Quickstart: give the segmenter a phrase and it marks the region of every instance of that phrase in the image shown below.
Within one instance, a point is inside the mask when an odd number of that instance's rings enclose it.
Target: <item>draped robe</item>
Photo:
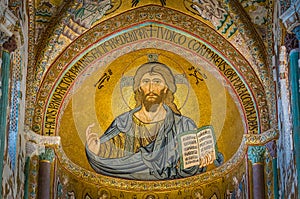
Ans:
[[[103,147],[99,150],[102,155],[92,153],[86,145],[86,152],[88,160],[93,169],[98,173],[110,176],[130,179],[149,180],[175,179],[194,175],[202,170],[197,166],[191,167],[187,169],[181,169],[179,162],[180,156],[177,144],[177,135],[184,132],[196,129],[196,125],[190,118],[176,114],[165,104],[166,116],[156,135],[154,140],[145,146],[141,146],[136,152],[134,149],[135,144],[134,119],[134,113],[138,111],[141,107],[136,108],[117,117],[105,132],[100,138],[100,142],[102,146],[107,142],[115,143],[119,146],[114,148],[110,147],[107,148]],[[124,136],[124,141],[122,144],[111,141],[118,136]],[[100,151],[103,150],[117,150],[117,153],[106,152]],[[111,159],[108,154],[114,154]],[[106,154],[107,157],[102,157]]]

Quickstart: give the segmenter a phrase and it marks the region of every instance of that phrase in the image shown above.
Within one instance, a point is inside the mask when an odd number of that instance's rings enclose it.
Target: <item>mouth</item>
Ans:
[[[157,97],[155,96],[150,96],[146,98],[147,101],[152,102],[156,101]]]
[[[153,93],[148,94],[146,95],[146,99],[154,99],[158,98],[158,95]]]

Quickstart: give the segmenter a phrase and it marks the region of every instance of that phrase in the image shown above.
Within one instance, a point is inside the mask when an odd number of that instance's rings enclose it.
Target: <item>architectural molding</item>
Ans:
[[[27,126],[25,132],[25,137],[27,141],[33,141],[35,143],[44,144],[46,146],[60,145],[60,136],[44,136],[37,134],[30,130],[29,129]]]
[[[298,0],[291,4],[291,5],[280,17],[280,18],[282,21],[282,22],[289,33],[292,33],[294,29],[295,28],[300,25],[299,16],[300,18],[300,0]]]
[[[3,2],[0,2],[0,45],[7,41],[13,34],[14,28],[18,19],[8,8],[7,5],[4,5]]]
[[[60,145],[60,136],[44,136],[37,134],[30,130],[29,131],[29,127],[26,127],[25,131],[26,147],[26,155],[27,157],[31,157],[35,155],[40,155],[46,151],[46,146],[51,146],[55,147]]]
[[[278,139],[279,134],[277,129],[269,129],[269,130],[264,132],[260,134],[245,134],[243,139],[244,139],[246,144],[250,146],[257,145],[264,145],[269,142],[273,140]]]

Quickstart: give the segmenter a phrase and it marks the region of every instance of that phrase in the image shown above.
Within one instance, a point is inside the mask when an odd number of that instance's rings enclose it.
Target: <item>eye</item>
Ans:
[[[159,79],[154,79],[153,82],[155,84],[160,84],[162,81]]]
[[[143,79],[142,82],[144,84],[146,84],[150,82],[150,80],[148,79]]]

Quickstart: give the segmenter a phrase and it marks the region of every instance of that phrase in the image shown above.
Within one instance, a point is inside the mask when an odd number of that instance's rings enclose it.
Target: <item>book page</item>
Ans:
[[[199,165],[199,159],[198,146],[196,134],[187,134],[180,137],[181,147],[182,156],[183,166],[184,169],[197,165]]]
[[[212,129],[210,128],[206,128],[201,130],[197,133],[198,140],[199,154],[200,163],[199,164],[200,167],[203,167],[212,163],[216,158],[215,142],[214,133]]]

